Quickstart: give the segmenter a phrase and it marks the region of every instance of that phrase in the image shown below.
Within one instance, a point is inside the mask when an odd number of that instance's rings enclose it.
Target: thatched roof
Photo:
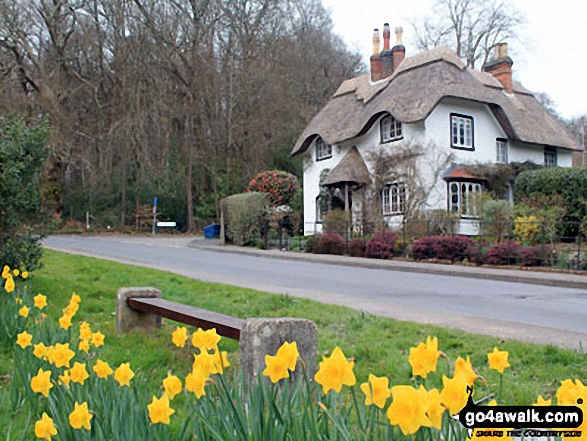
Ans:
[[[364,134],[383,113],[389,113],[403,123],[412,123],[424,120],[443,98],[459,98],[487,104],[506,133],[509,139],[575,150],[580,150],[578,143],[571,137],[561,123],[549,114],[530,92],[514,81],[512,95],[504,94],[502,85],[489,73],[467,69],[456,55],[446,47],[440,47],[405,59],[391,77],[375,83],[370,82],[368,74],[343,82],[326,106],[318,113],[306,128],[295,145],[292,154],[304,153],[316,136],[321,136],[327,144],[335,144]]]
[[[364,185],[370,183],[370,174],[362,157],[355,146],[353,146],[350,151],[346,154],[338,164],[333,168],[325,179],[322,185],[327,186],[337,185],[343,183],[348,183],[360,185]]]

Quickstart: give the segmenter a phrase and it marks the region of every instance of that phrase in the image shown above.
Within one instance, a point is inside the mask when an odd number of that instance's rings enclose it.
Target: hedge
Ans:
[[[220,201],[221,210],[224,216],[225,232],[226,238],[231,241],[236,245],[242,245],[249,240],[259,238],[261,234],[260,229],[261,222],[266,214],[269,203],[267,194],[256,192],[236,194],[225,198]]]

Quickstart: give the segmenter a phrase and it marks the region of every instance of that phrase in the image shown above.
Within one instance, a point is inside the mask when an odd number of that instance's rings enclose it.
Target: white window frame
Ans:
[[[408,194],[407,184],[400,182],[394,182],[384,186],[380,193],[381,199],[382,215],[399,215],[405,213]]]
[[[448,184],[448,208],[450,212],[458,213],[463,218],[478,218],[480,213],[478,213],[479,205],[483,189],[480,183],[464,181],[450,181]]]
[[[321,137],[317,137],[315,141],[316,161],[328,159],[332,157],[332,146],[326,143]]]
[[[544,166],[547,167],[556,167],[557,165],[557,153],[556,149],[552,148],[545,148],[544,151]]]
[[[381,119],[380,124],[380,135],[381,143],[386,143],[395,141],[403,139],[403,133],[402,126],[401,122],[396,119],[391,115],[386,115]]]
[[[509,160],[508,155],[509,157],[509,150],[507,140],[500,138],[496,138],[496,163],[501,164],[508,164]]]
[[[466,150],[474,150],[474,122],[473,117],[465,115],[450,113],[451,122],[450,126],[451,130],[450,133],[451,148]]]

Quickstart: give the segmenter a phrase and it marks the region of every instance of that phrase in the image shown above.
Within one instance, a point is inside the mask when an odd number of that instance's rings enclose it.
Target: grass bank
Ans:
[[[416,324],[378,317],[347,308],[321,304],[314,301],[264,293],[247,289],[198,281],[165,272],[47,250],[44,259],[45,268],[36,272],[29,284],[33,294],[42,293],[48,297],[48,319],[57,320],[74,291],[83,298],[75,320],[87,320],[94,330],[99,330],[106,335],[106,343],[100,354],[112,365],[130,361],[135,371],[149,372],[155,390],[170,367],[175,373],[185,375],[191,369],[191,352],[173,347],[170,335],[176,324],[165,321],[162,329],[149,336],[139,333],[117,336],[115,330],[116,291],[122,286],[153,286],[161,290],[164,298],[243,318],[291,316],[311,319],[318,325],[318,344],[320,353],[326,353],[339,345],[347,356],[355,358],[355,371],[358,382],[366,381],[369,374],[391,377],[391,384],[411,384],[411,368],[408,362],[409,349],[430,336],[438,336],[440,348],[453,363],[458,356],[469,357],[477,372],[487,383],[479,382],[476,386],[478,397],[498,389],[499,375],[487,367],[487,355],[495,346],[508,351],[511,367],[505,372],[502,401],[513,404],[532,404],[539,393],[545,398],[553,396],[561,381],[568,378],[587,379],[586,354],[554,347],[506,341],[433,326]],[[13,362],[11,353],[0,353],[0,427],[7,427],[10,421],[26,422],[26,416],[11,399],[10,386]],[[447,365],[440,360],[437,373],[428,376],[427,387],[442,387],[442,374],[447,374]],[[231,352],[231,362],[236,363],[238,343],[223,338],[221,349]]]

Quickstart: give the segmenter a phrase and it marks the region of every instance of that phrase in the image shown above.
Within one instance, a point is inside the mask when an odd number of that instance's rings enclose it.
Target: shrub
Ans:
[[[547,266],[550,260],[550,256],[552,252],[552,248],[550,246],[536,245],[534,246],[524,247],[520,250],[520,254],[521,266],[526,267],[543,266]]]
[[[225,228],[227,239],[237,245],[241,245],[250,240],[260,238],[260,227],[267,213],[268,199],[266,194],[262,193],[242,193],[230,196],[221,200],[221,208],[224,218]]]
[[[416,259],[424,259],[433,258],[444,259],[452,261],[462,260],[466,258],[470,259],[472,252],[476,247],[476,242],[467,236],[457,235],[451,236],[429,236],[421,238],[415,241],[412,246],[412,256]]]
[[[504,236],[510,223],[510,220],[512,212],[512,207],[509,201],[499,200],[488,199],[482,205],[482,214],[483,224],[487,233],[493,235],[498,243],[502,242]]]
[[[356,239],[352,239],[349,243],[348,250],[350,256],[355,257],[364,257],[365,255],[365,248],[366,250],[365,240],[362,238],[354,238]]]
[[[250,182],[247,188],[247,192],[254,192],[267,193],[270,206],[275,206],[288,205],[292,202],[298,186],[298,178],[292,174],[282,171],[274,170],[272,171],[265,171],[258,174]]]
[[[343,210],[334,210],[325,214],[322,221],[324,232],[329,233],[333,233],[346,234],[346,231],[349,224],[349,217],[348,213]]]
[[[391,257],[395,254],[395,246],[398,236],[394,231],[384,231],[375,234],[367,243],[365,253],[365,257],[381,259],[387,259]]]
[[[535,216],[520,216],[515,219],[514,230],[514,234],[525,244],[533,244],[537,242],[539,237],[541,228],[539,219]]]
[[[345,247],[343,238],[340,234],[336,233],[328,233],[323,235],[318,239],[317,246],[317,254],[324,254],[343,255]]]
[[[507,265],[516,264],[520,255],[521,248],[522,248],[520,244],[512,241],[495,245],[487,251],[487,253],[484,259],[484,263],[494,265]]]
[[[307,237],[305,243],[305,251],[308,253],[317,253],[318,244],[318,240],[320,236],[321,235],[313,235]]]

